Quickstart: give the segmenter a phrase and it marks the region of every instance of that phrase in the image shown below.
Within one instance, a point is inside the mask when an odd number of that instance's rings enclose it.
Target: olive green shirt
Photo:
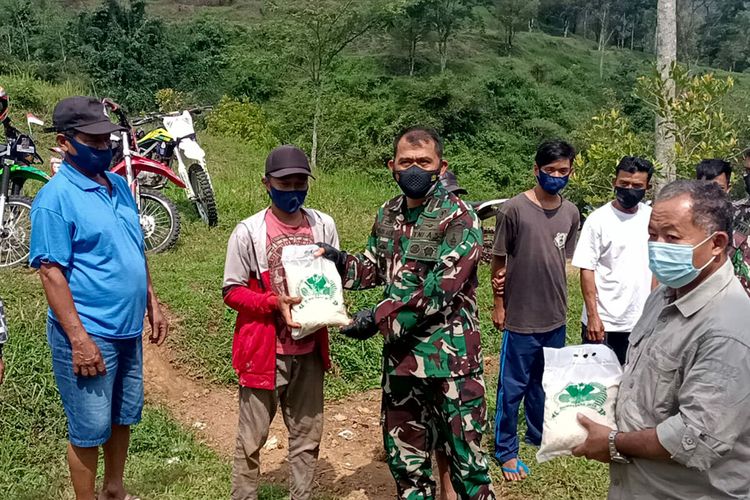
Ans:
[[[695,289],[677,300],[673,290],[661,286],[650,295],[641,318],[630,335],[630,347],[617,401],[616,418],[618,429],[627,432],[656,428],[659,442],[671,455],[671,460],[664,461],[636,458],[628,465],[611,464],[609,500],[670,499],[719,499],[750,498],[750,300],[733,273],[732,265],[728,262]]]

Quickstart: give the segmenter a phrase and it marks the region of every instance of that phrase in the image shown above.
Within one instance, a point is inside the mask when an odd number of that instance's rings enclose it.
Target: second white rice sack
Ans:
[[[544,424],[541,446],[537,454],[537,461],[541,463],[559,456],[571,455],[574,448],[582,444],[587,439],[587,431],[577,420],[577,414],[581,413],[596,422],[616,429],[615,413],[615,404],[622,374],[622,369],[614,352],[605,345],[579,345],[558,349],[544,348],[545,366],[543,377],[543,386],[545,393]]]
[[[317,331],[326,326],[345,326],[350,322],[343,299],[343,290],[341,278],[334,263],[322,257],[314,257],[315,252],[320,248],[316,245],[290,245],[283,248],[281,260],[285,272],[289,296],[297,296],[302,298],[302,302],[292,308],[292,319],[302,326],[298,329],[293,329],[291,333],[293,339],[298,340]]]

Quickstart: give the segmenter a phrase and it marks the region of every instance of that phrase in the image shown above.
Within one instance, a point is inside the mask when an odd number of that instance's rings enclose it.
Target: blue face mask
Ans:
[[[539,174],[537,177],[540,187],[546,192],[552,195],[558,194],[563,188],[565,188],[569,180],[569,176],[557,177],[550,175],[539,169]]]
[[[92,175],[101,174],[108,170],[112,161],[113,155],[111,148],[103,149],[97,149],[81,143],[72,137],[68,137],[68,141],[74,146],[77,154],[75,155],[68,153],[69,158],[74,164]]]
[[[281,210],[287,213],[294,213],[302,207],[307,194],[307,190],[289,191],[282,191],[271,187],[269,193],[273,203],[277,207]]]
[[[685,244],[678,244],[655,242],[649,242],[649,265],[650,269],[658,281],[666,286],[676,289],[684,287],[694,281],[705,268],[709,266],[714,259],[710,259],[703,267],[697,269],[693,264],[693,256],[694,250],[702,245],[712,238],[715,232],[696,246]]]

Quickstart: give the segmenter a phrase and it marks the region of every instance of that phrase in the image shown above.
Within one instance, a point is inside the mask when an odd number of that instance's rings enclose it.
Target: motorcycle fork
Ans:
[[[4,214],[9,191],[10,177],[10,168],[4,162],[0,162],[0,231],[4,230]]]
[[[139,215],[141,212],[141,202],[139,192],[139,185],[137,179],[137,174],[133,171],[132,162],[132,154],[129,143],[129,137],[127,132],[122,132],[123,157],[126,165],[126,180],[133,196]]]
[[[178,167],[178,173],[180,177],[183,181],[186,187],[185,188],[189,201],[195,202],[197,198],[196,194],[193,189],[192,185],[190,181],[189,174],[186,165],[185,159],[179,149],[179,144],[177,144],[173,153],[176,158],[177,163]]]

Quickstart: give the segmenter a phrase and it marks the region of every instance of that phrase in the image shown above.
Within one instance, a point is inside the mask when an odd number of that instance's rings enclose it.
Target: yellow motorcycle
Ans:
[[[201,220],[211,227],[218,225],[218,215],[215,192],[206,165],[205,152],[197,142],[191,112],[186,110],[181,113],[148,116],[133,122],[133,126],[138,127],[161,119],[163,126],[147,132],[138,131],[138,142],[139,154],[164,164],[175,170],[184,183],[187,198],[195,204]],[[141,174],[149,176],[139,181],[152,188],[161,189],[166,183],[162,176],[154,174]],[[191,111],[200,113],[204,108],[199,108]]]

